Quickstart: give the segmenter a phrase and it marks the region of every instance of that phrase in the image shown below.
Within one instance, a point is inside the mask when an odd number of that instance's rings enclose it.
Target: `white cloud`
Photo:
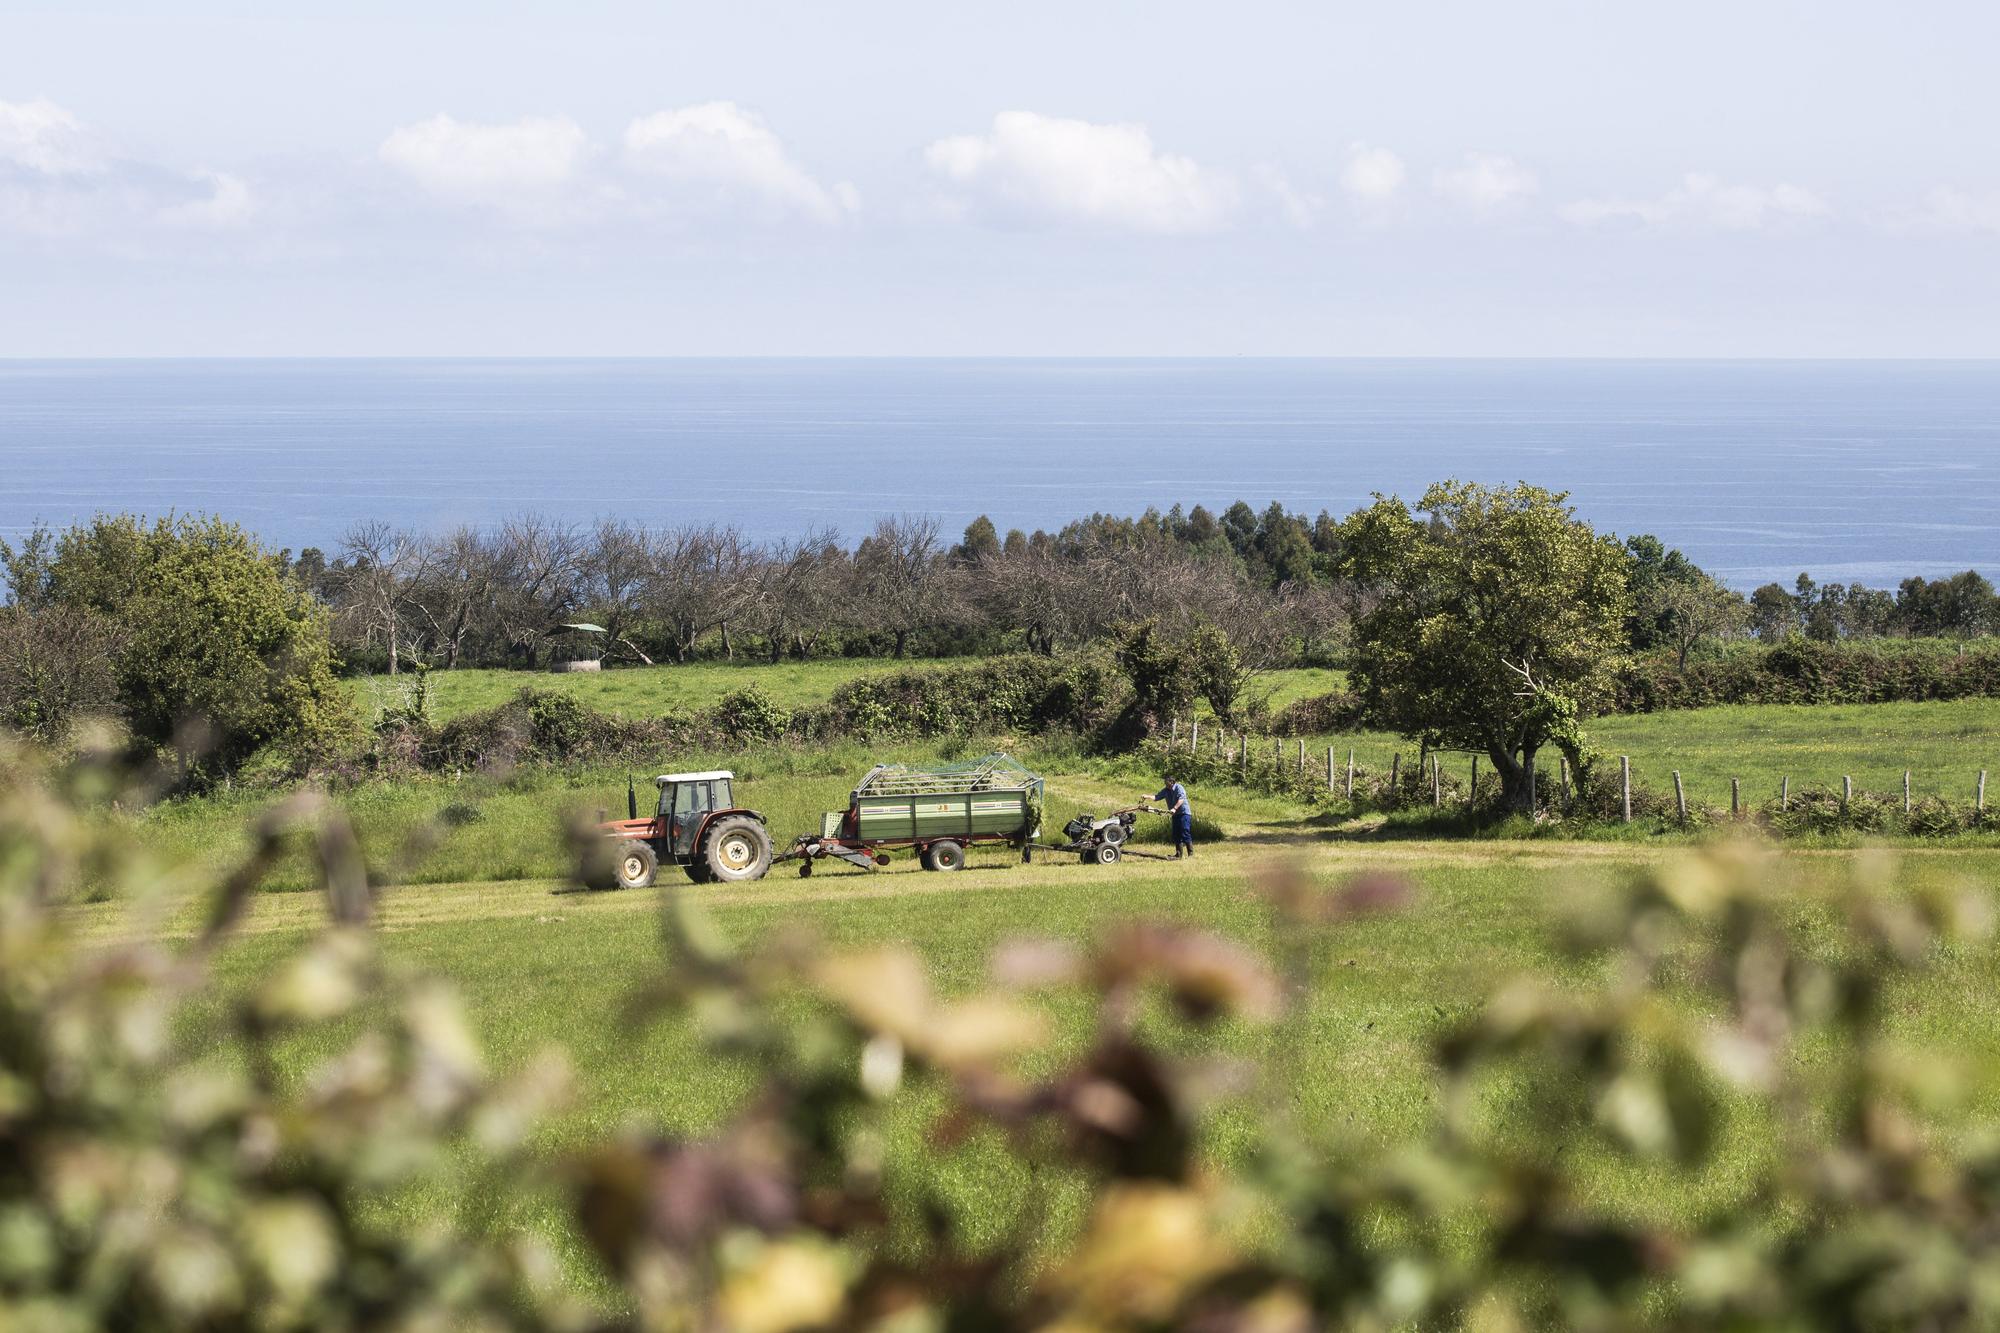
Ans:
[[[1507,155],[1477,153],[1468,155],[1459,166],[1434,170],[1431,183],[1437,193],[1476,212],[1487,213],[1501,209],[1536,193],[1540,187],[1536,174]]]
[[[1296,186],[1284,172],[1274,166],[1262,165],[1253,172],[1254,180],[1273,197],[1283,215],[1293,226],[1303,229],[1312,226],[1324,209],[1324,200],[1316,194]]]
[[[1823,218],[1832,211],[1823,199],[1802,187],[1786,183],[1769,186],[1730,185],[1707,173],[1690,172],[1683,176],[1680,185],[1658,198],[1633,200],[1585,198],[1561,209],[1563,218],[1578,225],[1624,222],[1649,227],[1736,231],[1767,230]]]
[[[1355,200],[1368,204],[1382,204],[1392,199],[1400,192],[1407,174],[1403,161],[1389,149],[1356,143],[1350,146],[1346,164],[1340,175],[1340,186]]]
[[[827,188],[791,159],[779,137],[755,114],[725,100],[663,111],[633,121],[624,133],[625,156],[634,168],[681,186],[710,192],[715,201],[729,207],[747,202],[783,213],[802,215],[823,222],[834,222],[857,211],[860,198],[852,185],[842,182]]]
[[[47,176],[86,174],[102,168],[78,119],[67,110],[45,99],[21,103],[0,102],[0,160]]]
[[[996,115],[990,133],[950,137],[933,142],[924,153],[928,166],[958,191],[960,200],[1006,220],[1071,222],[1102,228],[1164,234],[1199,233],[1221,227],[1235,211],[1235,183],[1181,155],[1157,152],[1145,127],[1134,124],[1103,124],[1012,110]]]
[[[1916,212],[1896,220],[1905,227],[1920,230],[1955,232],[2000,232],[2000,194],[1976,195],[1952,186],[1941,186],[1928,191]]]
[[[395,129],[378,148],[378,158],[424,188],[439,195],[509,206],[538,208],[575,178],[593,151],[588,137],[576,123],[565,117],[526,117],[511,124],[481,124],[460,121],[441,113],[431,119]]]
[[[165,207],[159,213],[160,220],[178,226],[221,228],[241,227],[257,212],[258,202],[248,183],[239,177],[220,171],[202,171],[195,174],[195,179],[208,185],[211,192],[205,197]]]

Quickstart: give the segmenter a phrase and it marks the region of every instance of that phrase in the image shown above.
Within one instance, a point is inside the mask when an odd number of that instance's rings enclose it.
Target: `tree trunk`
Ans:
[[[903,629],[898,629],[894,632],[894,658],[900,660],[904,658],[907,639],[910,631]]]
[[[1537,752],[1535,748],[1523,748],[1517,757],[1515,753],[1496,747],[1491,747],[1486,751],[1502,781],[1502,805],[1506,810],[1531,815],[1534,810],[1533,768]]]

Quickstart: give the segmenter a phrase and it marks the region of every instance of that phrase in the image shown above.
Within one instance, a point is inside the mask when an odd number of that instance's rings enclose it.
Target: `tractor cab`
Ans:
[[[716,811],[733,809],[733,771],[711,771],[661,775],[654,780],[660,793],[657,817],[672,859],[682,862],[693,855],[706,819]]]

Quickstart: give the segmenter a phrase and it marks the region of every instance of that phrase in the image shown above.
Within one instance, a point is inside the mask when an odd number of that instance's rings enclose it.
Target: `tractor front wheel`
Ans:
[[[617,850],[614,868],[617,886],[621,888],[638,889],[649,887],[655,882],[658,868],[657,853],[648,842],[627,839]]]
[[[772,850],[768,832],[760,822],[747,816],[734,816],[719,821],[708,833],[701,858],[712,881],[729,882],[758,879],[767,873],[771,864]]]
[[[1097,864],[1104,865],[1116,864],[1121,858],[1120,848],[1115,844],[1107,842],[1099,845],[1091,852],[1086,854],[1086,861],[1094,860]]]

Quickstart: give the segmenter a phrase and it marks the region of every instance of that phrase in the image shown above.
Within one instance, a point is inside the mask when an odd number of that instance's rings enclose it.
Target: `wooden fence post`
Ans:
[[[1390,778],[1390,787],[1393,792],[1400,784],[1400,752],[1395,752],[1392,756],[1392,764]]]
[[[1976,812],[1983,813],[1985,800],[1987,770],[1980,770],[1977,778],[1975,803]]]
[[[1433,781],[1433,803],[1435,809],[1441,807],[1441,768],[1438,756],[1434,752],[1430,757]]]
[[[1470,768],[1471,778],[1467,801],[1468,808],[1476,803],[1477,776],[1478,766],[1478,755],[1472,755]]]
[[[1335,788],[1335,750],[1333,746],[1329,746],[1327,750],[1326,769],[1326,784],[1330,792]]]
[[[1306,741],[1301,737],[1297,743],[1298,770],[1302,776],[1305,771],[1306,765]]]
[[[1345,794],[1347,799],[1351,801],[1353,796],[1356,762],[1355,750],[1351,747],[1347,761],[1345,783]]]
[[[1781,811],[1788,810],[1789,800],[1789,776],[1785,775],[1781,779],[1780,802]]]
[[[1621,775],[1623,822],[1629,824],[1632,818],[1630,756],[1620,755]]]
[[[1195,753],[1198,748],[1199,732],[1199,725],[1198,721],[1191,722],[1190,745],[1190,754]]]
[[[1570,794],[1569,771],[1566,756],[1559,756],[1559,795],[1562,807],[1566,811],[1570,808],[1571,802]]]
[[[1735,819],[1740,817],[1740,779],[1736,777],[1731,777],[1731,818]]]
[[[1847,810],[1851,801],[1852,791],[1852,780],[1851,775],[1843,775],[1843,789],[1841,809],[1844,814]]]
[[[1903,811],[1906,816],[1910,814],[1912,806],[1911,795],[1911,772],[1906,768],[1903,778]]]
[[[1684,788],[1680,771],[1674,769],[1673,776],[1680,822],[1684,827],[1687,817],[1687,809]]]
[[[1531,761],[1529,765],[1530,809],[1531,816],[1539,812],[1539,774],[1538,759]]]
[[[1249,760],[1250,738],[1246,732],[1240,739],[1240,770],[1243,778],[1247,780],[1249,769]]]
[[[1273,773],[1274,779],[1282,773],[1283,759],[1283,749],[1282,738],[1273,736]]]
[[[1178,720],[1177,716],[1170,719],[1170,745],[1177,745],[1178,737]]]

